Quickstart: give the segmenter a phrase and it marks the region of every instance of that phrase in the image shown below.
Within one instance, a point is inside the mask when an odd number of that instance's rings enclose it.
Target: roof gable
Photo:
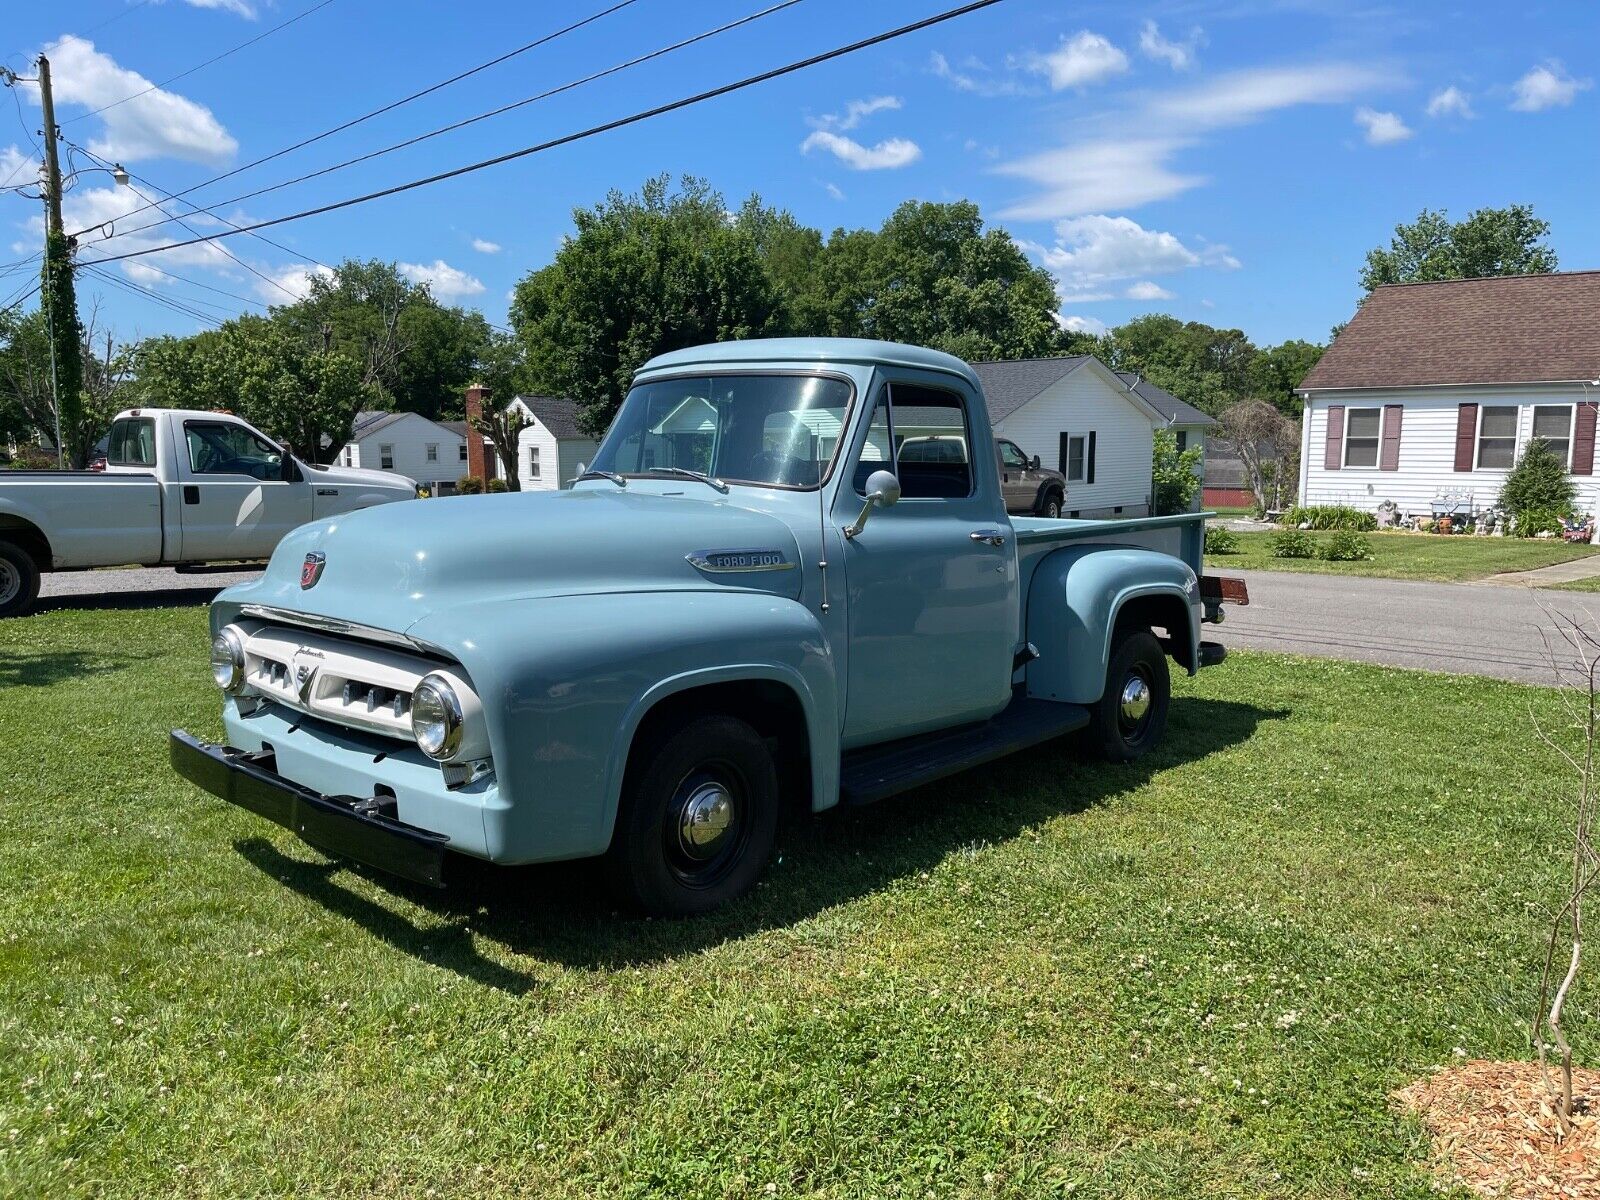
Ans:
[[[1372,292],[1299,386],[1303,390],[1572,381],[1600,379],[1600,270],[1382,286]]]
[[[1089,361],[1089,354],[1046,358],[976,362],[971,365],[982,387],[992,423],[998,422],[1016,411]]]
[[[578,402],[567,398],[516,395],[508,406],[515,405],[544,425],[558,441],[585,440],[595,440],[578,426]]]

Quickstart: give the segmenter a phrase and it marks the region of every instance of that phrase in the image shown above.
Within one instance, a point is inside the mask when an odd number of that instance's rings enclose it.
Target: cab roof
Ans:
[[[943,372],[965,379],[975,391],[981,391],[977,376],[967,363],[953,355],[919,346],[870,339],[809,337],[736,340],[690,347],[653,357],[637,371],[639,375],[692,366],[720,367],[742,363],[846,364],[867,366],[892,365]]]

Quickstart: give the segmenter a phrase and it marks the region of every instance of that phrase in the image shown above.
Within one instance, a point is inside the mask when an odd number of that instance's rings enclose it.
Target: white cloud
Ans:
[[[26,183],[32,183],[37,179],[40,168],[40,161],[13,144],[0,149],[0,186],[15,186]]]
[[[428,285],[435,299],[449,300],[482,294],[485,290],[484,283],[466,272],[452,266],[438,258],[433,264],[398,263],[399,271],[415,283]]]
[[[1174,197],[1208,181],[1205,176],[1178,172],[1170,163],[1179,152],[1198,145],[1206,133],[1259,120],[1283,108],[1343,101],[1364,90],[1395,82],[1393,74],[1373,67],[1334,62],[1293,67],[1248,69],[1221,75],[1202,84],[1162,93],[1103,121],[1104,133],[996,166],[995,171],[1030,181],[1038,191],[1000,211],[1003,218],[1048,219],[1129,207]]]
[[[1127,55],[1103,36],[1084,29],[1070,38],[1064,36],[1059,47],[1048,54],[1032,56],[1028,62],[1029,69],[1047,76],[1053,90],[1085,87],[1126,71],[1128,67]]]
[[[1364,136],[1368,144],[1377,146],[1394,144],[1412,138],[1413,132],[1398,115],[1392,112],[1379,111],[1366,107],[1356,109],[1354,120],[1365,132]]]
[[[1058,326],[1064,330],[1085,333],[1095,336],[1102,336],[1108,331],[1105,323],[1097,318],[1077,315],[1065,316],[1058,314],[1052,314]]]
[[[1474,116],[1469,96],[1454,84],[1435,92],[1426,106],[1426,115],[1431,118],[1454,117],[1469,119]]]
[[[1151,281],[1141,281],[1129,286],[1123,294],[1130,300],[1144,301],[1167,300],[1175,298],[1173,293]]]
[[[290,295],[296,300],[303,299],[310,293],[312,279],[316,277],[331,278],[334,273],[330,268],[318,265],[292,264],[265,272],[272,282],[257,279],[254,289],[272,304],[291,303]]]
[[[1147,277],[1175,273],[1204,266],[1222,269],[1238,269],[1239,262],[1224,245],[1210,244],[1193,249],[1171,232],[1145,229],[1128,217],[1098,214],[1060,220],[1056,226],[1056,242],[1053,247],[1019,243],[1057,277],[1059,294],[1064,304],[1114,298],[1110,286],[1125,280],[1137,280],[1123,291],[1124,298],[1139,300],[1166,299],[1172,296]]]
[[[201,9],[220,10],[231,12],[248,20],[255,20],[258,14],[254,5],[245,0],[182,0],[188,6]]]
[[[952,65],[944,55],[934,51],[930,56],[929,70],[937,77],[943,79],[958,90],[987,98],[1022,94],[1025,90],[1013,79],[994,75],[986,64],[975,57],[970,56],[963,60],[960,69]]]
[[[1204,44],[1204,36],[1200,28],[1194,28],[1185,42],[1173,42],[1161,34],[1155,21],[1146,19],[1143,23],[1138,47],[1146,57],[1164,62],[1175,71],[1187,71],[1196,64],[1196,53],[1199,47]]]
[[[1535,112],[1554,107],[1563,107],[1572,104],[1578,92],[1593,87],[1591,79],[1576,79],[1567,74],[1561,64],[1555,60],[1550,60],[1529,71],[1513,84],[1514,99],[1510,107],[1515,111]]]
[[[884,95],[849,101],[842,114],[828,114],[821,117],[818,123],[823,127],[841,130],[855,129],[865,118],[878,112],[898,110],[902,108],[901,98],[890,95]]]
[[[491,255],[501,253],[502,247],[499,243],[476,237],[471,240],[471,245],[474,250],[482,254]]]
[[[845,195],[841,189],[835,184],[831,182],[825,182],[823,186],[830,197],[837,201],[844,201]]]
[[[869,148],[849,138],[822,129],[810,134],[801,145],[802,153],[821,148],[831,153],[851,168],[858,170],[896,169],[909,165],[921,157],[920,147],[913,141],[897,137],[884,140]]]
[[[238,144],[205,106],[163,89],[149,90],[152,82],[134,71],[123,68],[84,39],[69,34],[45,49],[52,61],[58,119],[62,108],[77,106],[90,110],[106,108],[94,118],[101,123],[101,134],[87,144],[91,152],[114,160],[131,162],[151,158],[170,157],[212,165],[228,161],[238,149]],[[38,104],[38,85],[23,85],[33,103]]]

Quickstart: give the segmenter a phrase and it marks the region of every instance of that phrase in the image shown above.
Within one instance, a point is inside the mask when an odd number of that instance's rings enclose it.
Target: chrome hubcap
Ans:
[[[692,860],[704,861],[715,857],[727,842],[734,824],[735,808],[732,796],[723,784],[711,780],[697,786],[684,802],[679,812],[678,835],[680,850]]]
[[[1125,682],[1121,692],[1119,714],[1124,729],[1134,729],[1143,721],[1149,712],[1152,700],[1151,690],[1148,683],[1141,675],[1133,674]]]
[[[8,603],[15,598],[21,587],[21,575],[10,562],[0,558],[0,604]]]

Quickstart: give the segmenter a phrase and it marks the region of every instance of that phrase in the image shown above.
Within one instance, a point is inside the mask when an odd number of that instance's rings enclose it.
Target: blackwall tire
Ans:
[[[37,597],[40,584],[40,573],[36,563],[27,551],[14,543],[0,540],[0,618],[19,616],[30,610]]]
[[[1170,677],[1166,657],[1157,638],[1147,629],[1132,629],[1119,635],[1111,648],[1104,691],[1094,709],[1091,730],[1098,753],[1109,761],[1126,763],[1138,759],[1156,747],[1164,736],[1170,704]]]

